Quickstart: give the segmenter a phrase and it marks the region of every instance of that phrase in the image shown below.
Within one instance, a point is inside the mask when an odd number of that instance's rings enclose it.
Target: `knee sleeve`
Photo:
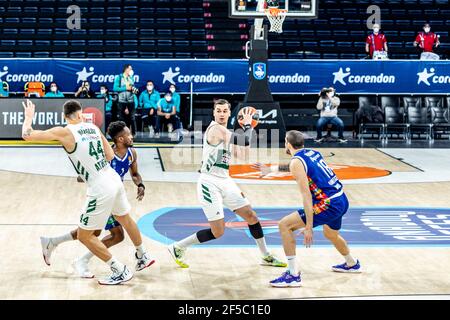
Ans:
[[[198,239],[200,243],[201,243],[216,239],[214,235],[213,234],[211,229],[203,229],[205,230],[201,230],[196,233]]]
[[[253,225],[249,225],[249,228],[250,232],[254,238],[255,239],[259,239],[263,237],[264,237],[264,235],[262,227],[259,221],[258,223],[257,223]]]

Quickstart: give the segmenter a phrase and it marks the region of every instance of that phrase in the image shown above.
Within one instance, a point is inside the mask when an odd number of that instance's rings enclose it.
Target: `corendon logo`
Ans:
[[[173,70],[171,66],[166,72],[162,72],[163,78],[163,85],[167,82],[171,84],[182,83],[225,83],[225,75],[221,74],[216,74],[212,73],[199,75],[187,75],[181,74],[181,70],[178,66]]]
[[[54,78],[53,74],[44,74],[41,72],[34,74],[14,74],[9,72],[9,70],[8,66],[3,66],[2,71],[0,71],[0,81],[13,82],[52,82]]]
[[[431,77],[431,82],[435,84],[445,84],[450,83],[450,76],[446,75],[442,75],[440,76],[436,75],[436,69],[434,68],[430,68],[429,73],[426,67],[422,72],[417,73],[418,79],[417,83],[418,85],[422,83],[426,84],[427,86],[431,86],[430,79]]]
[[[334,85],[338,82],[344,86],[346,86],[348,80],[348,83],[375,83],[379,84],[396,83],[396,77],[392,75],[386,75],[382,73],[378,75],[351,75],[351,69],[348,67],[345,68],[345,73],[342,67],[338,71],[333,73],[334,78],[333,83]]]
[[[76,71],[77,79],[77,83],[85,81],[89,81],[93,83],[113,83],[117,74],[101,74],[99,75],[95,74],[95,70],[92,66],[87,69],[85,66],[81,71],[77,72]],[[139,76],[134,74],[133,78],[135,83],[139,82]],[[88,79],[91,78],[90,80]]]

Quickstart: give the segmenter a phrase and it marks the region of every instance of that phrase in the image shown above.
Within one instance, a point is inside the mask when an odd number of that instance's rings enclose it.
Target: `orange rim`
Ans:
[[[268,11],[270,15],[276,17],[278,16],[280,12],[286,13],[288,11],[285,9],[274,8],[276,7],[272,8],[266,9],[266,13]]]

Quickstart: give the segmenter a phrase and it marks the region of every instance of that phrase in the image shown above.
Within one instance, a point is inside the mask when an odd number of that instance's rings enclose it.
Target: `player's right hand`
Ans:
[[[253,119],[252,118],[253,114],[251,113],[251,109],[246,107],[243,111],[243,124],[246,125],[251,125]]]
[[[25,118],[31,119],[34,117],[35,111],[35,106],[34,104],[31,100],[27,99],[26,101],[22,102],[22,104],[24,108]]]
[[[304,244],[306,248],[308,248],[312,246],[313,242],[313,230],[310,228],[306,228],[300,232],[303,233],[304,237]]]

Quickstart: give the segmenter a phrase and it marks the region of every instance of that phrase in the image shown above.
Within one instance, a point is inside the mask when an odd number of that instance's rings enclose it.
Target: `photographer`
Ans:
[[[322,135],[323,128],[329,124],[335,125],[338,129],[338,138],[341,143],[347,142],[344,137],[343,133],[344,129],[344,123],[337,115],[338,108],[340,104],[340,99],[337,97],[335,97],[335,88],[323,88],[320,93],[320,97],[316,107],[320,112],[320,117],[317,123],[317,137],[315,141],[321,143],[324,139]]]
[[[105,126],[107,129],[112,118],[112,109],[113,99],[109,92],[109,90],[106,85],[102,85],[100,88],[100,93],[95,97],[99,98],[103,98],[105,101]]]
[[[114,83],[114,91],[118,93],[118,120],[124,121],[131,130],[133,135],[135,134],[135,110],[138,105],[138,100],[136,95],[140,92],[138,89],[134,87],[134,72],[131,65],[128,64],[123,67],[123,73],[117,76],[116,77]]]
[[[91,98],[95,97],[95,93],[90,89],[90,85],[88,81],[83,81],[81,86],[80,86],[75,94],[75,97],[78,98]]]

